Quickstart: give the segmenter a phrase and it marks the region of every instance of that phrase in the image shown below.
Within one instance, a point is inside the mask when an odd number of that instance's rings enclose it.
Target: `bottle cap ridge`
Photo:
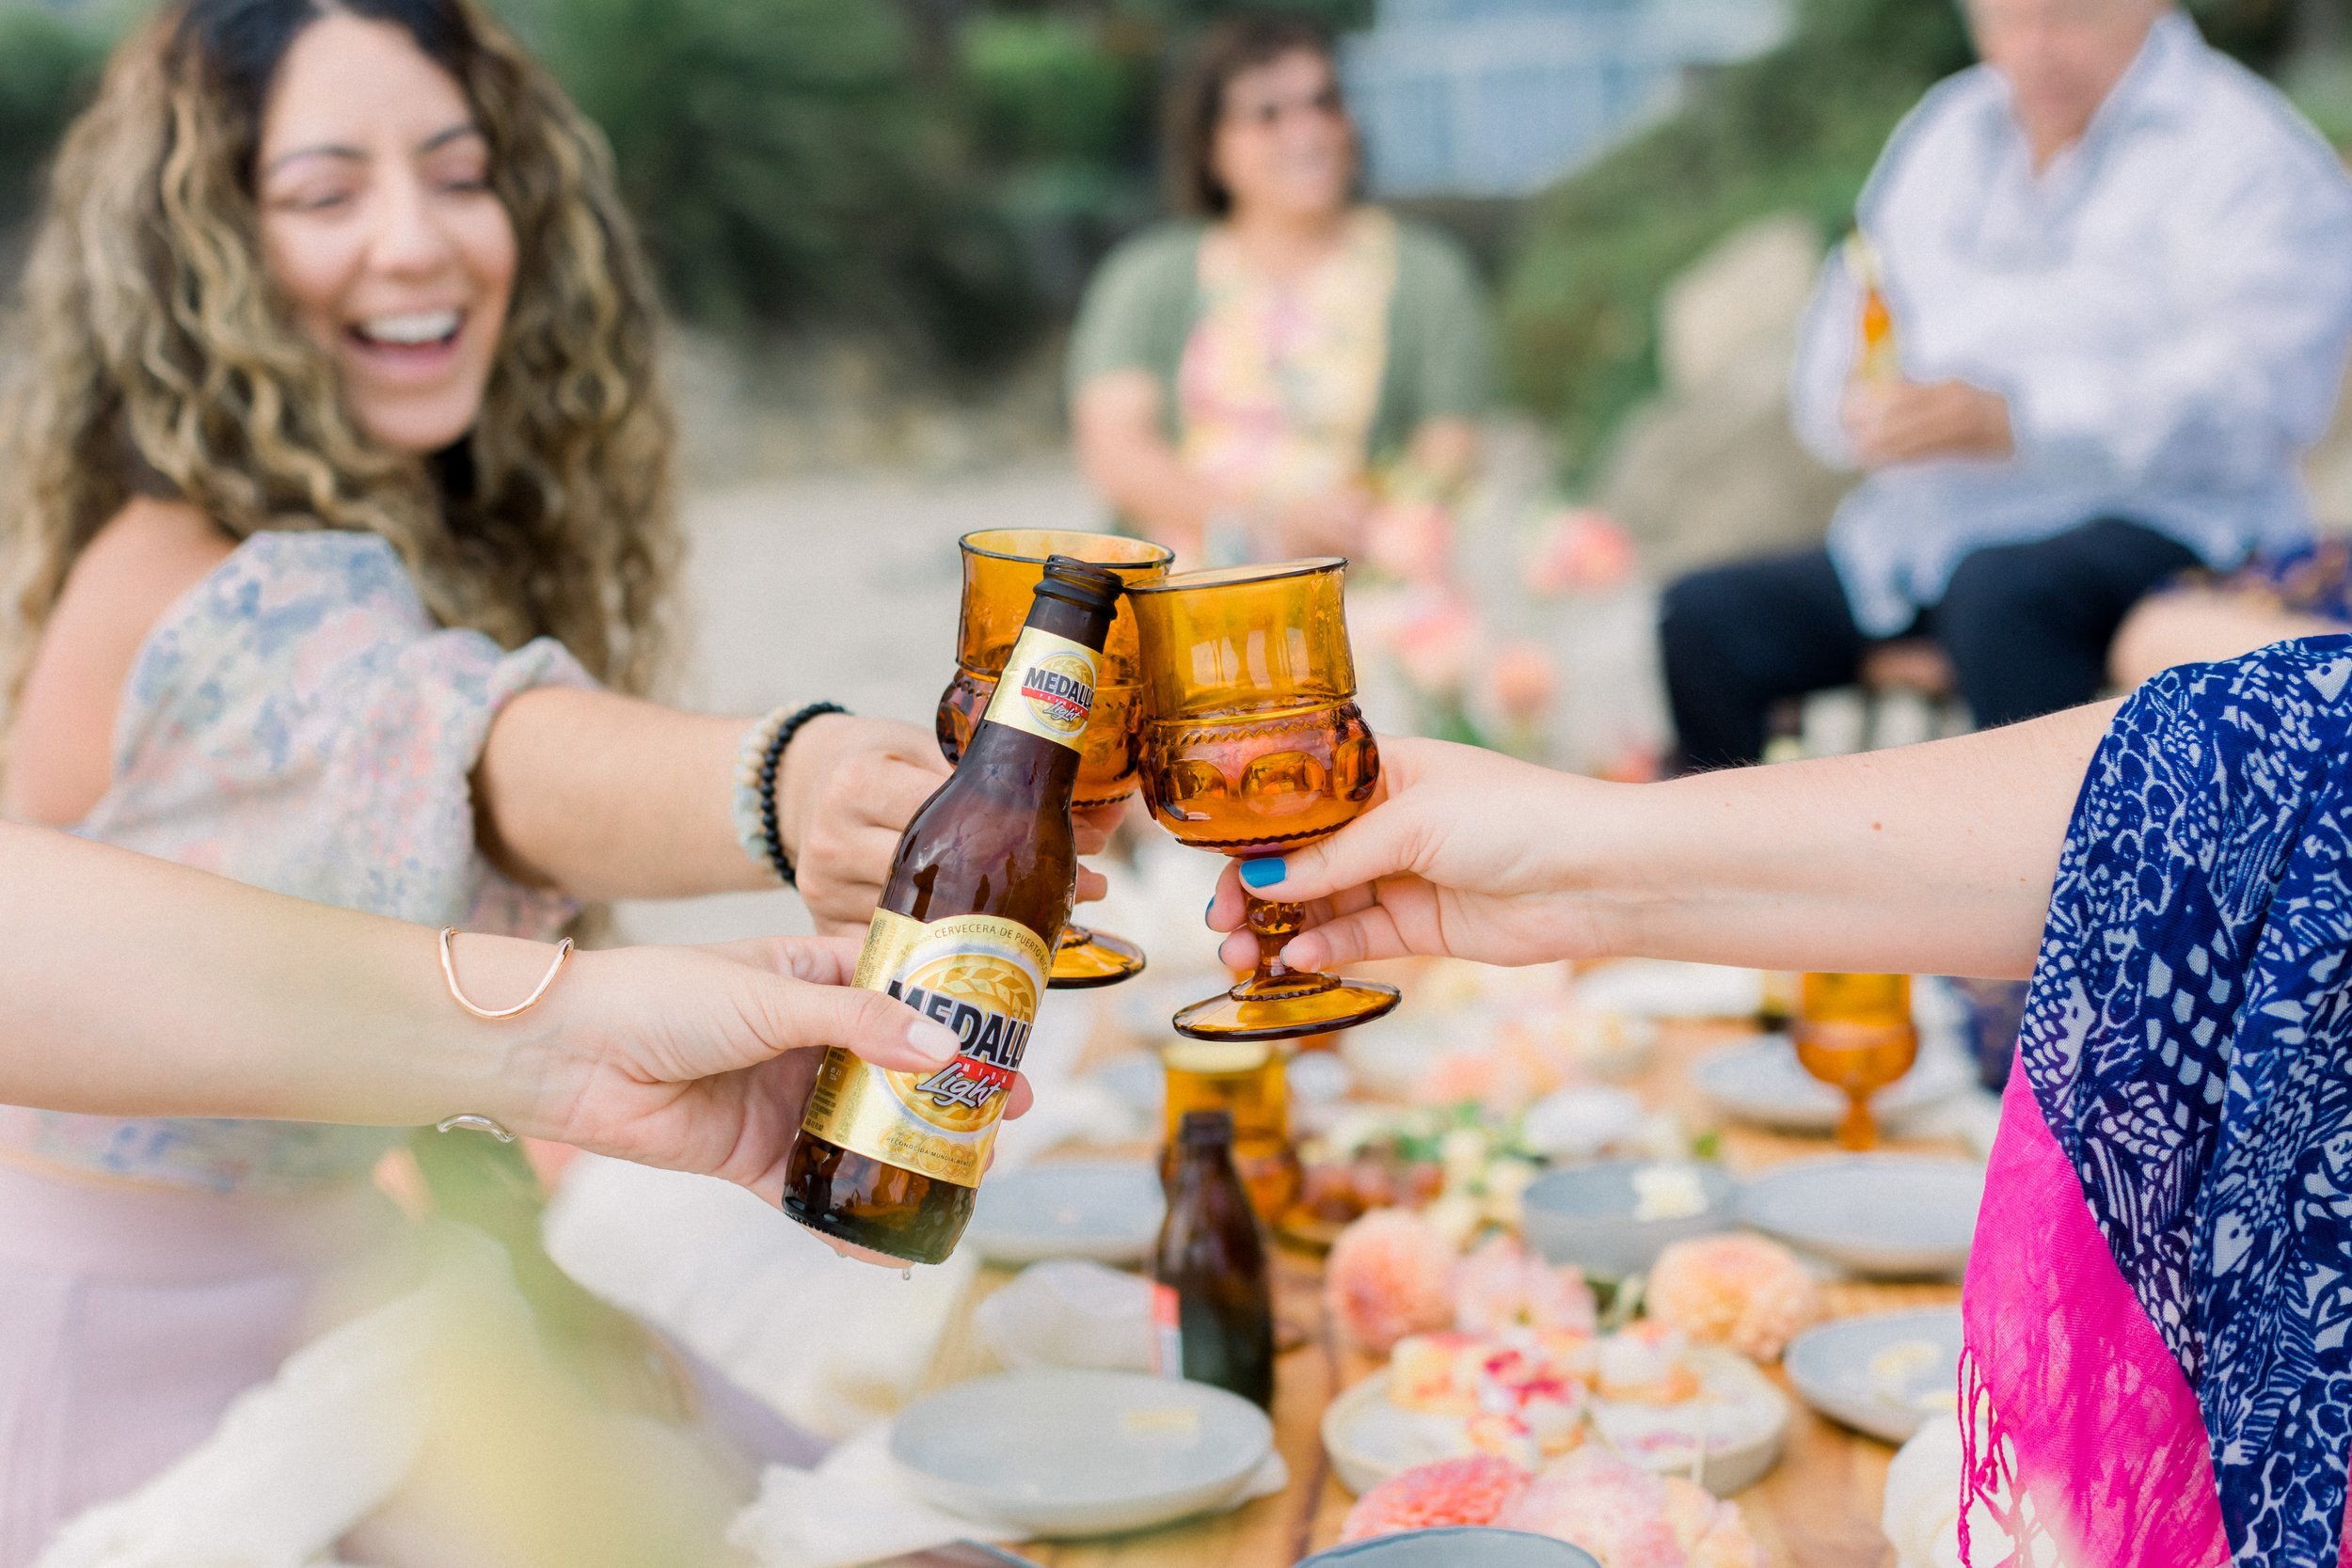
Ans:
[[[1107,610],[1115,606],[1125,585],[1114,571],[1059,554],[1049,556],[1037,593],[1041,596],[1055,598],[1088,609]]]

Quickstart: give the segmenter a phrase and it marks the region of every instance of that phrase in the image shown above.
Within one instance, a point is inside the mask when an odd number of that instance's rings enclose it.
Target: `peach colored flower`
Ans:
[[[1552,597],[1577,592],[1605,593],[1623,584],[1633,573],[1637,553],[1629,537],[1608,515],[1592,509],[1565,508],[1550,515],[1540,527],[1535,544],[1525,562],[1522,578],[1530,592],[1539,596]]]
[[[1585,1444],[1544,1470],[1494,1518],[1496,1526],[1552,1536],[1578,1545],[1597,1558],[1604,1568],[1687,1568],[1688,1556],[1668,1517],[1668,1492],[1662,1480],[1592,1444]]]
[[[1690,1548],[1689,1568],[1767,1568],[1768,1559],[1762,1545],[1751,1535],[1743,1516],[1734,1503],[1723,1502],[1715,1524]]]
[[[1498,707],[1514,721],[1528,726],[1542,721],[1557,695],[1558,673],[1550,654],[1540,644],[1527,641],[1512,641],[1498,647],[1487,661],[1486,677]]]
[[[1430,1063],[1414,1085],[1413,1098],[1417,1104],[1438,1108],[1447,1108],[1469,1101],[1490,1107],[1504,1090],[1505,1062],[1498,1052],[1483,1051],[1449,1051]]]
[[[1556,1267],[1527,1252],[1514,1237],[1495,1236],[1460,1261],[1454,1275],[1454,1327],[1465,1333],[1488,1335],[1509,1327],[1525,1326],[1543,1331],[1589,1335],[1596,1329],[1596,1300],[1581,1272],[1572,1267]]]
[[[1786,1248],[1758,1235],[1732,1234],[1677,1243],[1661,1252],[1648,1281],[1645,1305],[1653,1320],[1681,1330],[1696,1341],[1724,1344],[1755,1359],[1777,1359],[1792,1337],[1818,1319],[1822,1308],[1819,1285]]]
[[[1490,1453],[1413,1466],[1375,1485],[1356,1501],[1343,1525],[1341,1542],[1351,1543],[1391,1533],[1448,1526],[1487,1526],[1525,1490],[1530,1477],[1520,1466]]]
[[[1395,626],[1390,646],[1399,670],[1408,683],[1421,691],[1442,692],[1458,690],[1466,680],[1476,654],[1479,628],[1476,614],[1466,600],[1449,592],[1426,595]]]
[[[1444,1234],[1416,1214],[1400,1209],[1373,1210],[1348,1226],[1337,1239],[1328,1257],[1326,1274],[1326,1307],[1347,1338],[1368,1351],[1385,1355],[1405,1336],[1450,1327],[1453,1312],[1451,1283],[1456,1254]]]
[[[1408,582],[1434,583],[1444,581],[1449,573],[1453,538],[1452,521],[1445,506],[1430,500],[1391,500],[1375,509],[1367,525],[1366,552],[1370,563],[1384,573]]]

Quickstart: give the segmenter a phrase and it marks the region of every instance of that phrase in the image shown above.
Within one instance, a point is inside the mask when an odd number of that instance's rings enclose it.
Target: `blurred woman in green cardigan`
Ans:
[[[1441,493],[1466,479],[1477,457],[1476,420],[1489,404],[1493,356],[1483,298],[1467,257],[1450,238],[1358,200],[1361,160],[1357,131],[1343,103],[1329,35],[1297,17],[1233,18],[1215,29],[1169,103],[1168,157],[1174,195],[1184,214],[1129,240],[1105,261],[1087,293],[1070,351],[1069,380],[1079,460],[1089,480],[1130,527],[1198,563],[1358,551],[1385,480]]]

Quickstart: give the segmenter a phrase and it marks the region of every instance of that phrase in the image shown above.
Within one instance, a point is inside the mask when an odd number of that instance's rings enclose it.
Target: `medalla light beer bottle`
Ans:
[[[896,1258],[932,1264],[949,1256],[966,1225],[994,1132],[1040,1003],[1055,943],[1072,908],[1076,877],[1071,805],[1102,654],[1121,586],[1116,574],[1057,555],[1051,558],[1001,680],[952,778],[919,810],[901,839],[852,983],[895,996],[956,1031],[961,1051],[946,1068],[929,1073],[885,1071],[837,1047],[826,1053],[787,1170],[785,1212],[827,1236]]]

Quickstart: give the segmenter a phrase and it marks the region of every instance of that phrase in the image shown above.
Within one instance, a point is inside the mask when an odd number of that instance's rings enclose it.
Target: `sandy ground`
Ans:
[[[1073,469],[1041,465],[942,481],[874,473],[794,480],[691,495],[685,517],[691,544],[686,583],[692,638],[691,663],[680,695],[697,709],[755,714],[785,703],[833,699],[858,713],[899,718],[927,727],[953,664],[960,578],[957,539],[967,531],[994,526],[1098,528],[1103,515]],[[797,897],[779,893],[625,904],[616,911],[621,933],[631,941],[698,942],[808,929]]]

